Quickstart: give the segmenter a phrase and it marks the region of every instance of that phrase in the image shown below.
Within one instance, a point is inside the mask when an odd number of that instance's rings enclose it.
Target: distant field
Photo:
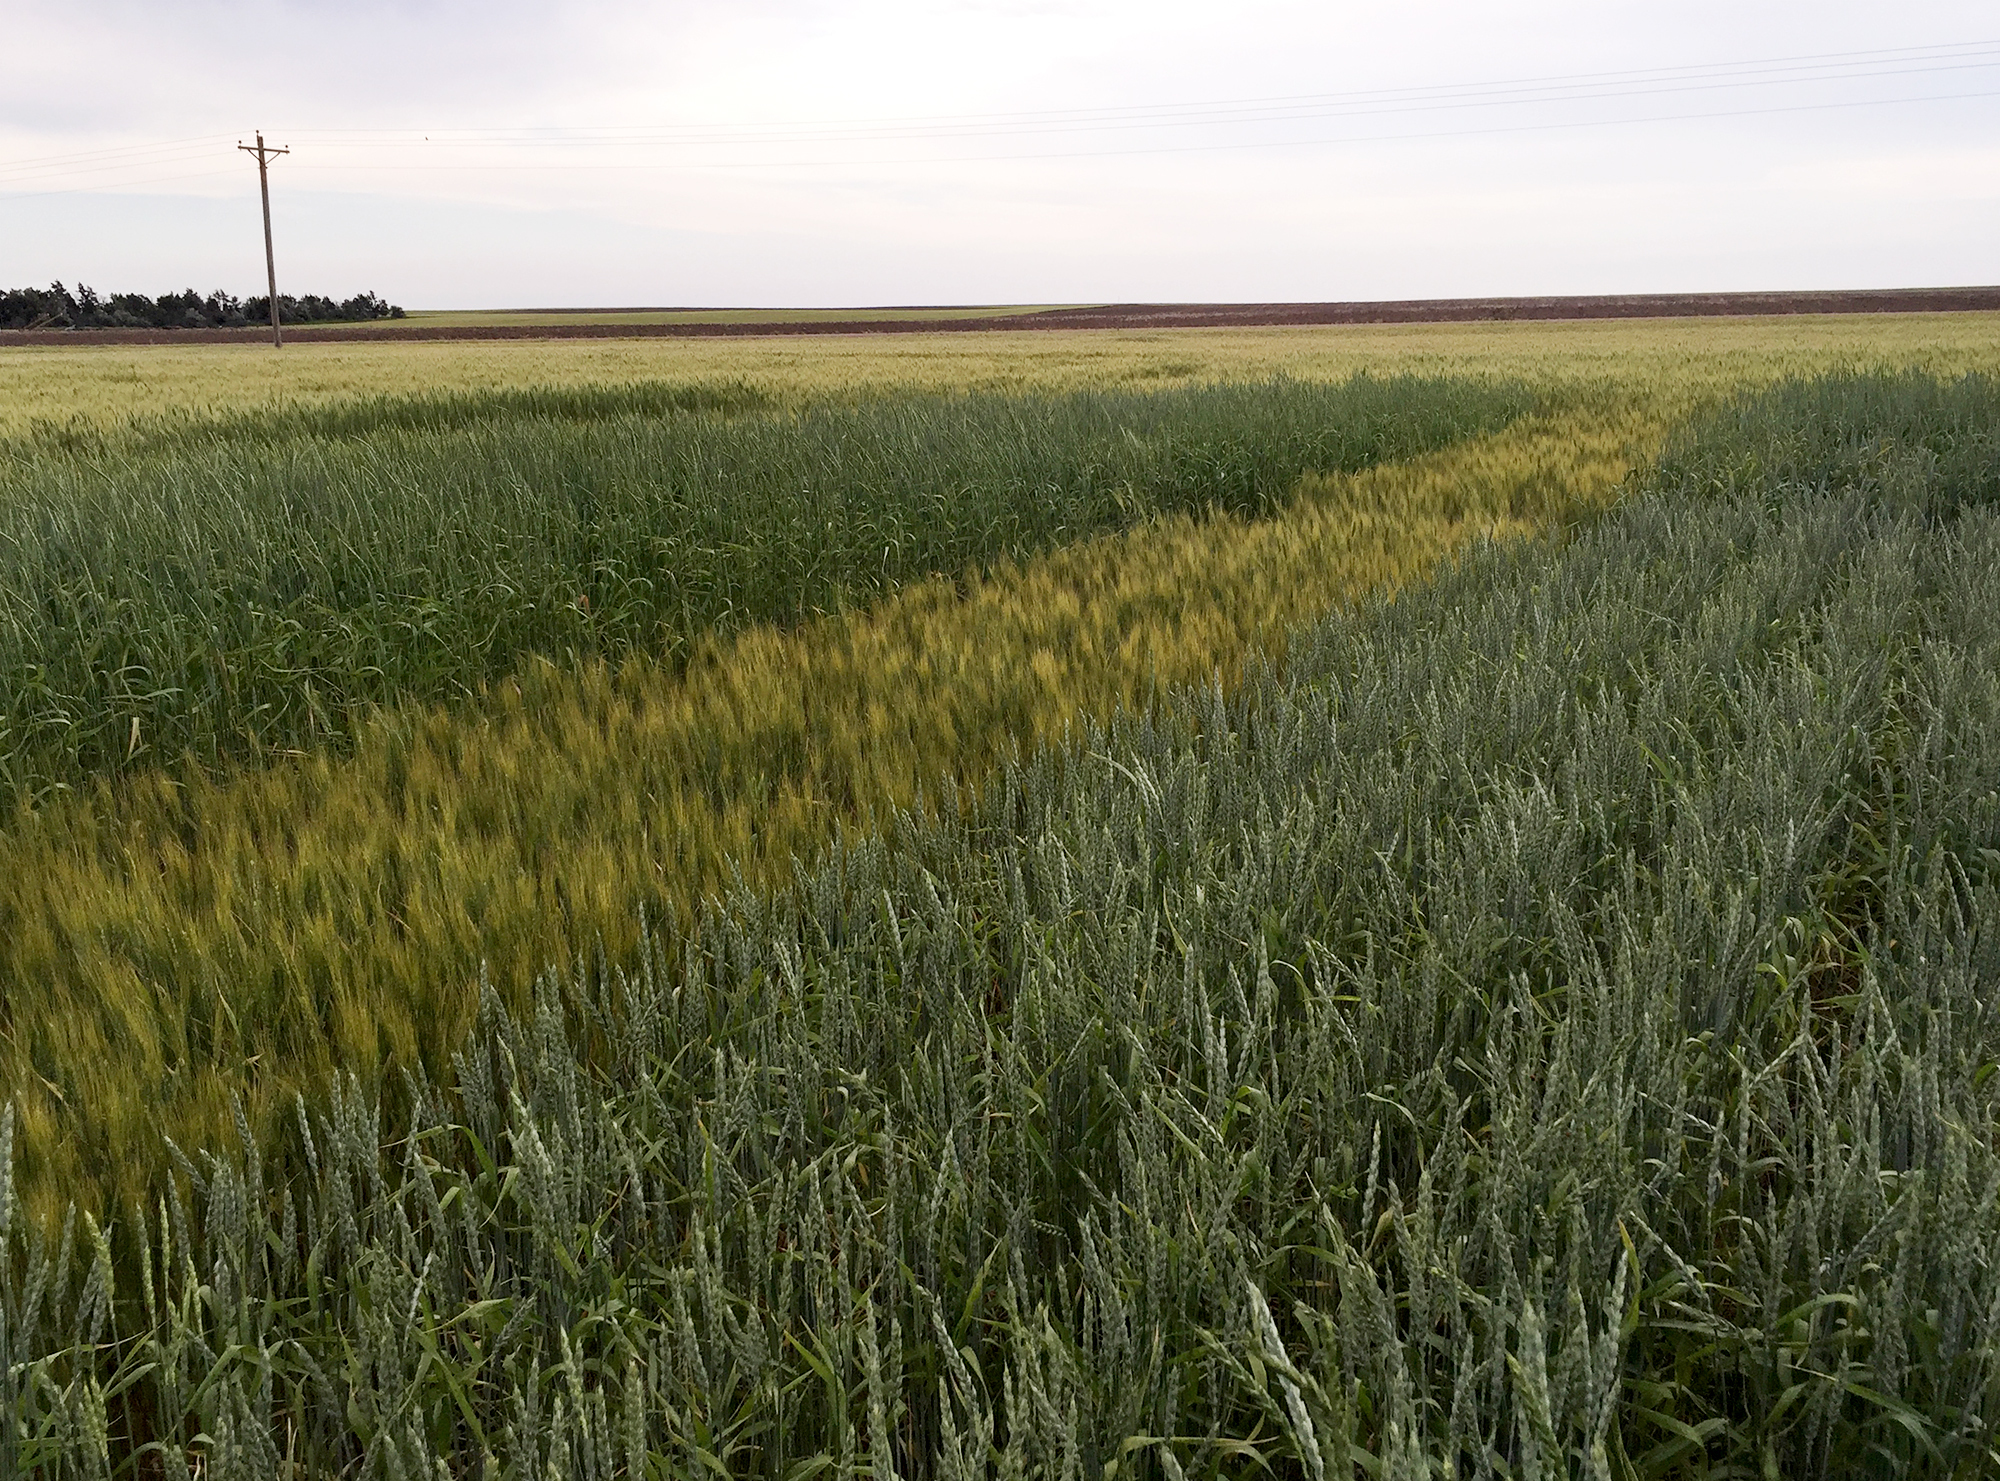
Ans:
[[[1545,296],[1376,301],[1152,303],[1109,303],[1070,305],[890,306],[859,308],[589,308],[418,312],[398,320],[298,325],[287,332],[295,342],[419,339],[800,336],[966,332],[1288,327],[1417,323],[1522,322],[2000,311],[2000,286],[1943,288]],[[96,343],[255,343],[262,331],[242,329],[118,329],[8,331],[0,343],[57,344],[81,337]]]
[[[565,308],[501,310],[414,310],[401,320],[375,321],[384,328],[466,326],[516,327],[695,324],[863,323],[920,320],[956,321],[1091,307],[1087,305],[1003,305],[995,306],[897,306],[819,309],[725,308]]]
[[[1283,374],[1320,380],[1359,371],[1532,377],[1567,384],[1730,385],[1850,366],[1905,365],[1945,372],[2000,363],[2000,315],[1963,313],[1183,329],[1066,331],[802,338],[295,343],[278,352],[259,344],[72,345],[0,347],[0,437],[19,435],[38,423],[106,426],[136,418],[251,413],[281,405],[316,405],[357,397],[508,387],[738,381],[781,398],[849,396],[892,388],[1000,391],[1155,386]]]

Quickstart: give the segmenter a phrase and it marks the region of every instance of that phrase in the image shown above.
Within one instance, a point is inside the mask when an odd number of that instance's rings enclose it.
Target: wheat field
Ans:
[[[1992,1163],[1993,640],[1991,511],[2000,495],[2000,336],[1975,316],[1897,319],[1050,336],[760,345],[392,346],[464,359],[319,359],[255,386],[228,349],[170,351],[121,402],[117,352],[54,351],[75,416],[19,416],[5,448],[9,561],[111,549],[254,487],[355,487],[352,525],[293,521],[286,589],[316,612],[374,613],[404,578],[361,554],[378,518],[424,572],[488,569],[506,593],[536,592],[504,542],[425,550],[440,483],[497,470],[572,511],[551,569],[682,524],[616,492],[688,467],[820,467],[858,458],[822,542],[777,543],[765,495],[713,500],[712,547],[772,594],[848,569],[825,598],[721,603],[596,644],[573,598],[526,600],[523,638],[439,690],[385,665],[337,724],[271,735],[269,698],[203,711],[214,749],[56,743],[0,833],[0,1471],[50,1476],[1283,1475],[1980,1475],[2000,1462],[2000,1171]],[[203,533],[199,588],[170,561],[133,560],[222,620],[270,608],[237,544]],[[961,499],[909,506],[905,564],[815,565],[881,516],[897,479]],[[140,614],[78,671],[123,673],[168,608],[139,592],[82,612]],[[538,485],[517,450],[545,437],[605,448]],[[439,585],[439,623],[516,610],[474,582]],[[15,601],[16,641],[48,644],[52,608]],[[330,671],[274,662],[278,696]]]

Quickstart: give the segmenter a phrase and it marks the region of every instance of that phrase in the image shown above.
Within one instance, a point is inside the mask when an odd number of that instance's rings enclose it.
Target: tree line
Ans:
[[[236,328],[270,322],[270,298],[264,294],[241,299],[219,290],[204,295],[190,289],[153,298],[132,292],[103,295],[80,283],[73,292],[58,281],[46,289],[30,288],[0,290],[0,329],[185,328]],[[317,295],[278,295],[281,323],[351,322],[405,317],[405,310],[368,291],[343,300]]]

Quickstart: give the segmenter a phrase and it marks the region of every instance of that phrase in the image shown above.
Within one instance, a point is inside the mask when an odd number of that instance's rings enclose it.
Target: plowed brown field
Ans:
[[[959,317],[925,316],[927,310],[912,310],[909,318],[817,318],[658,323],[590,322],[590,310],[574,310],[578,323],[429,325],[419,322],[297,326],[285,330],[293,341],[675,338],[971,332],[1002,330],[1147,329],[1874,313],[2000,311],[2000,286],[1977,287],[1786,292],[1520,297],[1308,303],[1112,304]],[[269,331],[243,330],[86,330],[0,331],[0,345],[255,342]]]

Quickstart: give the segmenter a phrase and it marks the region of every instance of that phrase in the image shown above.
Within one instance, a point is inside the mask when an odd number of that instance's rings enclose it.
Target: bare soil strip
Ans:
[[[295,326],[285,332],[294,342],[773,336],[972,332],[1003,330],[1148,329],[1878,313],[2000,311],[2000,286],[1777,292],[1472,298],[1362,302],[1233,304],[1114,304],[963,318],[912,317],[883,319],[814,318],[758,322],[592,323],[517,325],[453,325],[391,324]],[[0,345],[165,344],[257,342],[268,330],[0,330]]]

